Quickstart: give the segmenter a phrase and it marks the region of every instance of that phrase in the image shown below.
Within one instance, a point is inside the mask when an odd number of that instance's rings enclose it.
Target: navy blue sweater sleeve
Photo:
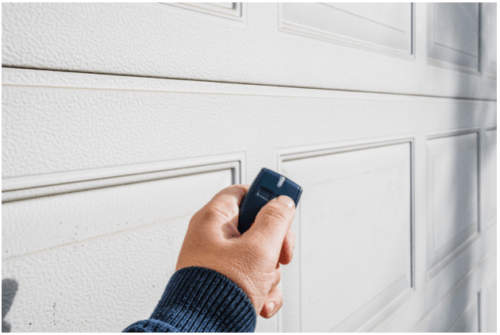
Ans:
[[[250,300],[244,292],[231,280],[214,270],[198,267],[189,267],[177,271],[170,280],[163,294],[150,319],[139,321],[126,328],[123,332],[254,332],[256,324],[256,313]]]

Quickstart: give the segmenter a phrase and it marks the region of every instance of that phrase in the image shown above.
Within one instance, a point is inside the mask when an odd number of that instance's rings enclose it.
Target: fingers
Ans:
[[[293,200],[286,196],[281,196],[268,202],[259,212],[254,223],[248,231],[242,236],[251,239],[257,239],[267,248],[278,255],[278,253],[282,248],[283,242],[293,220],[295,212],[295,206]]]
[[[281,267],[280,269],[279,263],[275,271],[274,272],[274,277],[273,282],[271,288],[273,288],[277,286],[281,280],[281,275],[282,277],[281,271]]]
[[[222,224],[234,219],[239,213],[239,206],[243,198],[248,191],[249,185],[232,185],[222,190],[213,197],[196,215],[200,217],[199,221],[204,223],[211,222],[217,222]]]
[[[221,210],[221,212],[227,214],[227,216],[231,218],[239,214],[239,210],[238,208],[243,198],[248,191],[249,185],[232,185],[222,190],[218,193],[211,199],[207,205],[214,207]]]
[[[275,286],[269,293],[267,297],[263,307],[260,312],[260,315],[265,318],[269,318],[275,315],[279,310],[282,306],[283,302],[283,298],[281,290],[279,286]]]
[[[279,263],[285,265],[290,263],[293,257],[293,253],[295,245],[295,235],[292,229],[290,228],[287,232],[284,240],[283,243],[279,259]]]

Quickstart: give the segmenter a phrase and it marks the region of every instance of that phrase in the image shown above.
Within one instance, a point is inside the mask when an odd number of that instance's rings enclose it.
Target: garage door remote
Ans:
[[[248,230],[255,220],[256,217],[261,208],[269,201],[281,195],[285,195],[294,200],[296,206],[297,206],[302,192],[302,187],[283,176],[273,171],[263,167],[250,187],[240,206],[240,213],[238,223],[238,231],[242,234]]]

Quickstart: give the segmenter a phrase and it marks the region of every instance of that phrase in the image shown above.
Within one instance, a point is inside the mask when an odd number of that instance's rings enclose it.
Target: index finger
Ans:
[[[210,209],[215,211],[228,220],[230,220],[239,215],[239,206],[243,198],[248,191],[249,185],[243,184],[245,185],[233,185],[226,188],[222,190],[218,193],[209,201],[205,207],[209,207]]]

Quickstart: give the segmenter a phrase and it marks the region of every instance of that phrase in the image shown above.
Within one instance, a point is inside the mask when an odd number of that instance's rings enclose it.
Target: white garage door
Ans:
[[[34,4],[3,4],[2,97],[3,186],[2,309],[4,331],[120,331],[133,322],[149,317],[175,267],[175,263],[190,216],[222,188],[235,183],[250,183],[263,166],[282,172],[305,188],[293,227],[297,237],[296,257],[284,270],[282,284],[285,300],[281,313],[268,321],[259,317],[257,331],[496,331],[496,4],[213,3],[165,4]]]

